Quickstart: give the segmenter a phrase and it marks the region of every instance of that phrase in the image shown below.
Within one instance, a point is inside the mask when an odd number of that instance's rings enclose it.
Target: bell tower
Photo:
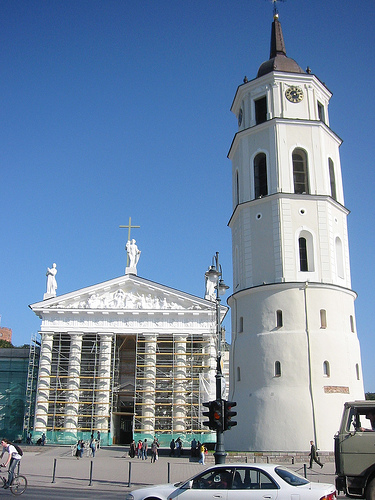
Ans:
[[[238,424],[228,435],[227,449],[259,451],[306,451],[311,439],[323,450],[333,451],[333,437],[337,429],[345,401],[364,398],[359,342],[356,330],[354,302],[357,294],[351,289],[347,218],[349,212],[344,203],[339,148],[342,141],[330,127],[328,108],[332,93],[308,68],[305,73],[295,61],[287,56],[280,21],[276,12],[272,24],[270,58],[260,66],[256,78],[245,82],[238,87],[231,109],[238,119],[238,127],[228,155],[232,163],[233,211],[229,223],[232,234],[233,278],[233,293],[228,302],[232,311],[232,342],[230,388],[230,399],[238,402]]]

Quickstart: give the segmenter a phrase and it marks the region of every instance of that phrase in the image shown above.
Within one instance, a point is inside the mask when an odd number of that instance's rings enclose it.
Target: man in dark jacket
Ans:
[[[319,461],[317,452],[313,441],[310,441],[311,448],[309,456],[310,456],[310,464],[309,469],[312,469],[312,464],[314,460],[321,468],[323,468],[323,464]]]

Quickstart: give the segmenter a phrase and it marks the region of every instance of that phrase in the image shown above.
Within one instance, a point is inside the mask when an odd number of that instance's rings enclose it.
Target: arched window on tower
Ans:
[[[323,103],[322,105],[319,101],[317,102],[318,114],[319,120],[325,123],[325,117],[324,108]]]
[[[328,361],[324,361],[323,366],[323,375],[326,377],[330,377],[330,365]]]
[[[235,249],[234,272],[235,270],[234,277],[234,286],[236,290],[239,286],[240,282],[240,272],[239,255],[239,251],[237,246]]]
[[[336,262],[337,273],[338,277],[343,278],[344,278],[344,266],[343,253],[342,242],[340,238],[336,236],[335,240],[335,244]]]
[[[335,200],[337,200],[336,189],[335,172],[334,168],[334,164],[331,158],[328,159],[329,168],[330,188],[331,193],[331,197]]]
[[[262,96],[264,97],[259,98],[254,101],[255,113],[255,121],[257,125],[267,121],[267,101],[266,96]]]
[[[298,241],[299,259],[299,270],[302,272],[314,272],[314,258],[313,241],[313,237],[311,233],[303,229],[299,235]]]
[[[360,371],[358,362],[355,366],[356,370],[356,376],[357,380],[360,380]]]
[[[239,203],[240,196],[239,195],[239,175],[238,170],[236,170],[235,179],[235,205],[237,206]]]
[[[276,313],[276,319],[277,327],[280,328],[283,326],[283,317],[282,310],[277,310]]]
[[[299,253],[300,271],[307,272],[308,270],[307,248],[307,245],[306,238],[302,237],[300,237],[298,241],[299,241]]]
[[[305,151],[297,148],[293,152],[292,157],[293,169],[294,191],[295,194],[309,194],[308,172],[307,155]]]
[[[281,365],[280,361],[276,361],[275,363],[274,370],[274,376],[277,377],[281,377]]]
[[[262,196],[266,196],[268,194],[267,177],[267,170],[266,155],[263,153],[259,153],[254,160],[254,191],[256,199]]]
[[[327,327],[327,316],[326,311],[325,309],[321,309],[320,312],[320,328],[322,329],[326,329]]]
[[[243,316],[242,315],[239,319],[239,325],[238,332],[241,333],[243,332],[244,324],[243,320]]]

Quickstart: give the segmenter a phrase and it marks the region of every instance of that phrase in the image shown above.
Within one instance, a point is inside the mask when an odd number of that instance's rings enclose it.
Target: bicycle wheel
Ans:
[[[14,478],[10,487],[11,492],[15,495],[19,495],[23,494],[27,487],[27,478],[21,475],[19,475],[15,477]]]

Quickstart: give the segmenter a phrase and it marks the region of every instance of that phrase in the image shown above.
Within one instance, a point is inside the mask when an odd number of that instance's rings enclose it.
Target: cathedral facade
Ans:
[[[125,444],[133,440],[158,438],[161,445],[168,446],[172,437],[180,437],[185,444],[191,440],[212,441],[215,436],[202,424],[201,403],[213,398],[215,389],[216,352],[215,304],[212,300],[200,298],[150,281],[129,272],[121,277],[57,297],[50,293],[44,300],[29,306],[42,320],[40,333],[41,339],[39,368],[35,407],[35,415],[31,416],[30,423],[35,438],[45,433],[48,442],[73,443],[80,439],[86,439],[100,431],[102,444]],[[221,320],[226,315],[227,307],[221,307]],[[126,269],[134,272],[134,267]]]

